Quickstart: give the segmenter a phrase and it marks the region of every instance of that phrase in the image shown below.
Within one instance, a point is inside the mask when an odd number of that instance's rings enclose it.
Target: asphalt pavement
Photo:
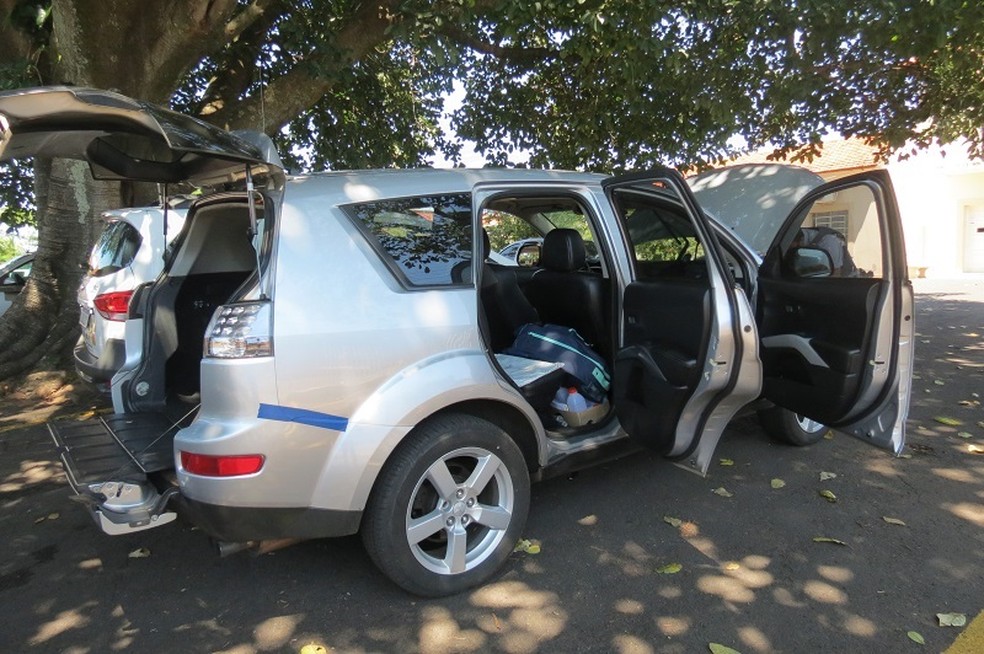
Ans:
[[[905,454],[900,459],[838,434],[806,449],[772,444],[752,418],[735,421],[723,440],[706,479],[645,453],[534,486],[526,537],[540,546],[539,553],[515,552],[500,576],[487,586],[452,598],[424,600],[406,595],[375,571],[357,538],[305,542],[267,555],[218,558],[203,533],[181,523],[119,538],[103,535],[70,496],[43,426],[0,433],[0,605],[3,609],[0,652],[235,652],[300,652],[306,645],[341,652],[707,652],[714,642],[741,652],[940,652],[952,645],[962,628],[939,626],[938,614],[961,613],[970,621],[984,609],[984,306],[984,279],[959,281],[917,280],[916,373]]]

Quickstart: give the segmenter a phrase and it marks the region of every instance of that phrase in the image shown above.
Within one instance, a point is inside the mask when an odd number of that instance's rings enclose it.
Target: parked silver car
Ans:
[[[81,334],[74,351],[76,369],[85,380],[105,387],[125,361],[125,323],[130,299],[138,286],[155,279],[163,269],[167,245],[173,240],[183,225],[189,201],[181,197],[170,200],[166,206],[132,208],[106,212],[102,215],[103,227],[90,253],[87,271],[78,290]]]
[[[482,583],[499,570],[524,532],[532,481],[643,445],[703,473],[730,418],[762,397],[896,454],[902,449],[911,377],[913,314],[898,212],[888,175],[877,171],[810,190],[785,187],[777,166],[730,171],[715,177],[712,188],[774,226],[773,235],[746,244],[728,228],[753,217],[724,218],[729,202],[710,210],[721,222],[710,221],[681,175],[666,168],[621,177],[535,170],[397,170],[326,173],[284,178],[273,152],[188,117],[105,91],[48,88],[0,94],[3,157],[35,155],[85,157],[98,177],[191,182],[221,188],[194,203],[161,277],[137,290],[130,302],[126,333],[126,363],[113,380],[115,414],[96,423],[52,424],[72,484],[108,533],[125,533],[169,522],[177,509],[227,547],[359,533],[376,565],[399,586],[422,595],[447,595]],[[602,396],[593,403],[559,403],[571,379],[564,363],[509,355],[518,329],[544,323],[572,328],[590,345]],[[563,215],[566,227],[545,231],[540,271],[520,283],[514,268],[488,264],[486,229],[497,214],[530,215]],[[870,276],[838,277],[820,249],[793,244],[800,226],[812,226],[844,201],[853,258]],[[598,270],[583,271],[585,232],[599,248]],[[729,179],[743,190],[731,197],[724,189]]]
[[[33,253],[22,254],[0,264],[0,315],[3,315],[10,306],[17,295],[21,292],[32,269],[35,254]]]

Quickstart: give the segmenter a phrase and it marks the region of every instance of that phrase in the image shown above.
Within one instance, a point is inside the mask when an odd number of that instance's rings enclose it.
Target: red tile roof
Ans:
[[[793,163],[817,173],[859,169],[874,169],[883,165],[877,158],[878,147],[866,144],[863,140],[855,138],[833,139],[823,142],[819,155],[813,157],[812,161],[800,160]],[[765,147],[738,157],[729,163],[731,164],[790,162],[796,151],[791,152],[781,159],[768,159],[775,149],[769,147]]]

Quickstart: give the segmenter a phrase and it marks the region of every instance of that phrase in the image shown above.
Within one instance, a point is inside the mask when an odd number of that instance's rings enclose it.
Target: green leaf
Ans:
[[[783,479],[777,478],[773,478],[770,483],[772,489],[779,489],[784,488],[786,484]]]
[[[668,524],[676,528],[678,528],[683,524],[681,519],[666,515],[663,516],[663,521]]]
[[[936,616],[941,627],[962,627],[966,625],[967,619],[965,614],[959,613],[937,613]]]
[[[709,651],[713,654],[741,654],[739,651],[721,644],[712,642],[708,644]]]
[[[514,548],[514,552],[522,552],[533,555],[541,553],[541,548],[538,542],[527,539],[521,539]]]
[[[712,492],[717,495],[722,497],[727,498],[733,497],[733,494],[723,487],[720,487],[713,490]]]
[[[831,503],[836,503],[838,500],[836,496],[832,491],[828,490],[819,490],[819,495]]]
[[[834,544],[842,546],[847,546],[846,542],[836,539],[828,537],[814,537],[811,541],[818,543],[827,543]]]
[[[963,424],[963,422],[959,420],[950,417],[942,416],[937,416],[933,418],[935,422],[948,426],[959,426]]]
[[[968,439],[972,437],[972,435],[970,432],[962,431],[957,433],[957,436],[964,439]]]
[[[659,567],[655,570],[659,574],[676,574],[682,570],[682,564],[673,562]]]
[[[908,638],[916,643],[921,645],[925,645],[925,641],[922,635],[918,632],[909,630],[907,633]]]
[[[734,461],[730,459],[726,458],[721,458],[719,461],[719,465],[722,466],[732,466],[734,465]]]
[[[907,526],[905,522],[899,519],[891,517],[883,516],[882,519],[887,523],[900,526]]]

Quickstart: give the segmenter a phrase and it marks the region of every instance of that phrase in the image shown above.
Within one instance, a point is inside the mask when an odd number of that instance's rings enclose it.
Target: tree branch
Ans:
[[[287,73],[273,80],[260,92],[234,104],[228,104],[202,117],[226,129],[256,128],[260,126],[269,134],[274,134],[284,125],[305,110],[310,108],[334,86],[335,80],[329,76],[312,74],[316,68],[342,70],[390,39],[388,31],[399,19],[396,8],[400,0],[379,0],[362,4],[329,46],[312,52],[308,61],[303,62]]]
[[[31,35],[18,28],[13,21],[13,13],[20,0],[0,0],[0,62],[7,63],[12,63],[30,58],[33,45]]]
[[[541,47],[502,46],[482,40],[460,28],[446,23],[439,31],[443,35],[475,51],[514,63],[527,64],[533,64],[556,56],[557,52],[551,48]]]
[[[232,42],[242,34],[261,18],[266,17],[270,23],[270,9],[281,3],[281,0],[254,0],[251,4],[225,24],[223,31],[227,42]],[[280,13],[278,10],[273,13]]]

